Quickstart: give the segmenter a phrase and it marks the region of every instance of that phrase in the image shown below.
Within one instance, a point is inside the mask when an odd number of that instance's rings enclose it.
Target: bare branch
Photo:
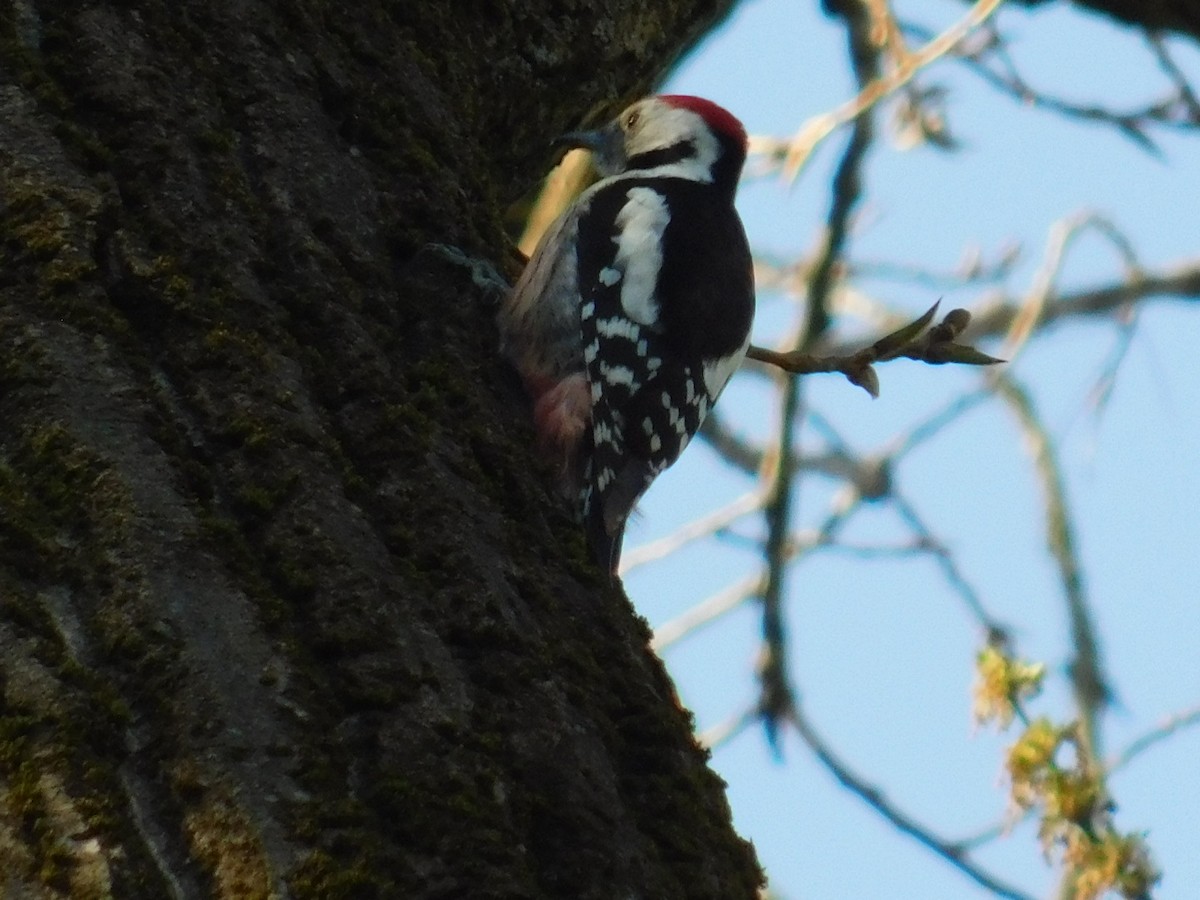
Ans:
[[[853,260],[846,262],[846,277],[851,278],[868,278],[909,283],[932,289],[948,289],[1001,282],[1009,276],[1020,258],[1020,245],[1012,243],[1001,247],[995,259],[990,261],[985,259],[978,247],[969,247],[955,269],[948,271],[938,271],[923,267],[882,261]]]
[[[1074,243],[1085,231],[1094,230],[1109,240],[1120,254],[1128,282],[1135,282],[1142,271],[1135,252],[1129,241],[1109,219],[1093,212],[1083,212],[1057,221],[1051,227],[1042,264],[1035,275],[1030,291],[1009,328],[1003,351],[1009,359],[1014,359],[1032,334],[1052,297],[1069,251]]]
[[[915,425],[907,432],[893,441],[888,452],[889,456],[900,457],[936,435],[963,415],[975,407],[992,398],[993,394],[990,390],[985,389],[957,396],[942,409]]]
[[[1033,817],[1035,811],[1031,808],[1026,808],[1018,812],[1005,815],[998,820],[965,837],[952,842],[952,846],[964,852],[969,852],[1006,835],[1017,824]]]
[[[763,579],[760,574],[744,578],[691,608],[679,616],[665,623],[655,630],[650,647],[659,653],[690,633],[735,609],[743,603],[760,595],[763,587]]]
[[[976,32],[983,40],[959,43],[952,52],[976,75],[999,91],[1024,105],[1049,111],[1069,119],[1111,126],[1142,149],[1156,156],[1160,155],[1159,149],[1147,132],[1150,127],[1190,130],[1200,127],[1200,105],[1184,74],[1169,56],[1160,35],[1146,35],[1161,70],[1173,81],[1170,94],[1136,108],[1120,111],[1096,104],[1081,104],[1065,100],[1034,87],[1025,80],[1008,50],[1008,44],[992,20]],[[907,22],[901,30],[919,39],[927,39],[933,35],[932,30]]]
[[[1099,718],[1111,695],[1103,667],[1074,539],[1074,531],[1067,505],[1062,475],[1051,441],[1033,406],[1032,397],[1010,377],[997,376],[995,383],[998,393],[1011,407],[1034,457],[1035,466],[1042,488],[1045,507],[1047,544],[1058,569],[1066,603],[1074,654],[1069,666],[1071,682],[1079,716],[1080,749],[1098,763],[1100,755]]]
[[[630,571],[642,565],[659,560],[696,541],[723,531],[739,519],[762,508],[764,497],[760,489],[745,494],[723,507],[686,524],[671,534],[657,540],[639,546],[625,553],[620,572],[622,578]]]
[[[1100,367],[1096,381],[1088,392],[1087,405],[1099,419],[1112,395],[1116,382],[1118,373],[1132,345],[1138,319],[1137,308],[1130,308],[1119,328],[1115,343],[1105,360]]]
[[[788,676],[786,631],[783,607],[787,569],[792,546],[790,540],[796,448],[795,437],[801,406],[801,382],[795,377],[782,378],[774,451],[774,469],[764,474],[766,536],[763,545],[766,568],[761,596],[763,645],[759,670],[760,694],[759,708],[768,740],[776,751],[776,719],[791,705],[793,692]],[[870,108],[869,104],[853,114],[854,129],[833,177],[833,194],[820,247],[808,280],[806,320],[793,345],[798,353],[806,352],[824,333],[830,322],[828,305],[849,230],[850,216],[862,193],[861,167],[875,135],[871,116],[861,114]],[[849,55],[857,83],[865,88],[879,75],[879,53],[873,34],[875,22],[857,3],[839,9],[846,26]]]
[[[1007,642],[1010,634],[1009,629],[988,613],[978,593],[963,574],[952,556],[924,522],[913,506],[901,497],[894,497],[895,507],[901,516],[921,541],[933,548],[934,557],[947,583],[962,599],[965,605],[983,629],[987,640],[997,639]]]
[[[834,752],[803,713],[798,704],[794,703],[788,712],[788,720],[808,747],[831,774],[852,793],[859,797],[897,829],[913,838],[953,866],[976,883],[1000,897],[1010,900],[1033,900],[1030,896],[997,878],[971,861],[962,845],[944,839],[903,812],[890,801],[883,792],[856,773]]]
[[[856,120],[882,100],[892,95],[909,83],[919,71],[950,52],[969,34],[995,12],[1003,0],[978,0],[967,14],[958,22],[914,52],[909,52],[896,43],[892,56],[893,64],[885,74],[873,76],[863,84],[858,95],[832,111],[812,118],[790,140],[756,137],[751,140],[751,151],[765,155],[768,168],[780,168],[789,181],[796,178],[818,145],[840,127]],[[872,22],[871,34],[867,35],[864,44],[869,47],[878,45],[879,36]]]
[[[749,347],[748,358],[773,365],[793,374],[808,374],[839,371],[852,383],[863,388],[873,397],[879,396],[879,381],[872,364],[899,358],[905,358],[933,364],[956,363],[970,365],[991,365],[1002,361],[966,345],[956,343],[955,339],[969,323],[971,315],[962,309],[951,310],[939,324],[926,330],[938,308],[936,304],[917,319],[878,340],[868,347],[847,355],[820,356],[797,350],[783,353],[755,346]]]
[[[656,629],[650,646],[660,652],[698,628],[732,611],[746,601],[762,595],[768,578],[765,574],[746,577],[712,596]],[[836,535],[862,503],[862,497],[854,486],[848,484],[834,499],[831,510],[818,528],[787,534],[781,552],[782,565],[789,565],[817,548],[831,545]],[[773,658],[780,658],[777,650]]]
[[[751,707],[739,713],[732,716],[697,735],[697,739],[700,744],[713,752],[758,722],[759,716],[758,709]]]
[[[1169,298],[1200,301],[1200,258],[1183,262],[1157,272],[1143,270],[1135,278],[1110,284],[1053,294],[1043,304],[1038,319],[1041,332],[1051,325],[1076,318],[1109,316],[1127,306],[1152,299]],[[989,337],[1002,336],[1009,332],[1025,305],[1024,301],[1006,294],[998,294],[974,309],[963,337],[976,344]],[[858,351],[858,342],[846,340],[830,344],[826,349],[832,358],[850,356]]]
[[[764,452],[761,447],[742,439],[727,427],[719,409],[711,410],[702,424],[700,434],[724,461],[746,474],[757,476],[763,462]]]
[[[1107,770],[1110,774],[1127,766],[1142,754],[1181,730],[1200,725],[1200,705],[1171,716],[1166,719],[1157,727],[1136,739],[1108,763]]]
[[[1114,284],[1056,294],[1046,301],[1040,317],[1043,327],[1068,318],[1108,315],[1126,305],[1153,298],[1170,297],[1185,299],[1200,299],[1200,259],[1189,261],[1158,273],[1142,272],[1137,278]],[[1010,298],[1001,296],[975,310],[969,333],[973,339],[1002,334],[1008,330],[1019,313],[1020,305]]]
[[[1185,112],[1187,120],[1194,124],[1200,124],[1200,103],[1186,76],[1169,54],[1164,37],[1160,32],[1146,32],[1145,37],[1161,69],[1172,81],[1177,93],[1177,102]]]

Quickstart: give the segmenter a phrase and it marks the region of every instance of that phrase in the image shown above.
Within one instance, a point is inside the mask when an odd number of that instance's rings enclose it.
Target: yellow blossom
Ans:
[[[1045,671],[1044,663],[1026,663],[1010,658],[995,645],[989,644],[981,650],[977,657],[976,666],[977,678],[973,692],[973,716],[980,725],[994,720],[1003,729],[1010,724],[1016,712],[1016,702],[1034,696],[1040,691]]]
[[[1039,718],[1030,724],[1020,739],[1009,749],[1006,766],[1011,780],[1013,800],[1019,805],[1028,809],[1044,798],[1046,781],[1054,765],[1054,758],[1064,738],[1064,730],[1056,727],[1048,718]]]

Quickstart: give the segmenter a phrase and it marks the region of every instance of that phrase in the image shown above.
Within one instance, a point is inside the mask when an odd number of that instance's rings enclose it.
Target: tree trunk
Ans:
[[[635,94],[728,6],[727,0],[497,0],[491,3],[136,0],[101,2],[0,1],[0,834],[0,894],[7,897],[752,898],[760,876],[751,849],[733,834],[720,781],[709,771],[638,616],[589,562],[579,531],[533,461],[527,403],[496,352],[495,287],[483,259],[512,278],[517,264],[500,226],[504,208],[533,184],[549,160],[547,141],[602,97],[611,109]]]

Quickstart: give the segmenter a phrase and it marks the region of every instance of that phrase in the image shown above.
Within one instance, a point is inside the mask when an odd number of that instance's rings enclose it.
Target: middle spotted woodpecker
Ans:
[[[733,115],[710,101],[691,96],[665,95],[640,99],[600,131],[567,134],[561,142],[590,149],[601,177],[547,231],[499,314],[503,345],[534,399],[534,416],[541,446],[559,467],[564,490],[578,502],[592,552],[609,573],[616,573],[626,519],[654,478],[677,459],[746,355],[754,309],[753,264],[744,231],[734,207],[734,195],[746,153],[746,131]]]

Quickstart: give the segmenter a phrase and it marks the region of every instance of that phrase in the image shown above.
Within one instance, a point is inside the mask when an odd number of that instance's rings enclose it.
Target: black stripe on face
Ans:
[[[628,160],[627,170],[641,169],[649,169],[671,164],[694,158],[697,154],[697,148],[693,141],[688,140],[671,146],[635,155]]]

